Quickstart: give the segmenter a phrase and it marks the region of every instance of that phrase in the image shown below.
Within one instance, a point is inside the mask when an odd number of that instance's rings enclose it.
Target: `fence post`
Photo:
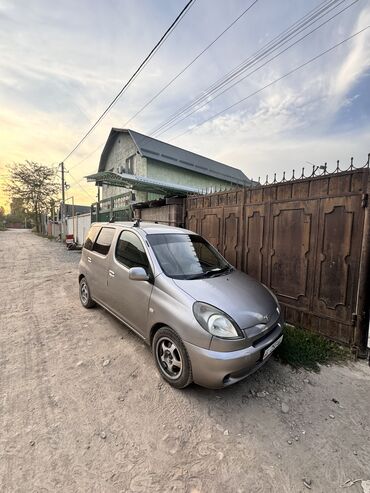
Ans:
[[[114,207],[114,197],[111,197],[110,200],[110,220],[113,219],[114,215],[113,209]]]
[[[354,335],[354,344],[359,357],[367,357],[367,346],[369,331],[369,315],[370,293],[370,218],[369,209],[366,198],[370,190],[370,176],[368,173],[367,180],[367,188],[364,192],[363,196],[364,216],[364,224],[360,262],[360,266],[358,286],[356,305],[356,313],[357,317]]]

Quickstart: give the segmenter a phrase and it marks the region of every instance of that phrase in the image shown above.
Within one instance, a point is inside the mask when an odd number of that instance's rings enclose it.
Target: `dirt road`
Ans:
[[[148,348],[132,333],[102,309],[85,310],[79,303],[76,273],[80,253],[66,251],[65,247],[27,232],[9,231],[0,234],[0,491],[5,492],[194,492],[208,493],[249,492],[306,492],[309,486],[314,492],[362,492],[360,481],[346,490],[340,487],[348,479],[370,480],[370,368],[363,362],[341,367],[324,367],[320,374],[294,371],[271,360],[266,367],[242,383],[221,391],[212,391],[193,386],[184,391],[174,390],[160,379]]]

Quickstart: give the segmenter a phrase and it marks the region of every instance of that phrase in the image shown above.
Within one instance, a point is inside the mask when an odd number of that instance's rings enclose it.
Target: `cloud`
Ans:
[[[20,1],[0,0],[0,163],[29,159],[52,163],[63,159],[108,104],[184,5],[164,0],[144,0],[136,2],[110,0],[106,2],[66,0],[51,7],[47,0]],[[352,146],[358,153],[358,158],[367,153],[366,135],[369,129],[364,118],[356,118],[356,112],[368,89],[359,83],[369,71],[370,61],[369,31],[363,34],[305,68],[202,126],[198,124],[368,24],[370,20],[370,9],[360,1],[326,26],[214,101],[209,100],[193,115],[159,138],[166,140],[192,127],[193,131],[173,143],[239,167],[254,177],[309,161],[315,162],[350,155]],[[290,0],[260,2],[129,125],[144,133],[164,122],[173,112],[184,105],[275,36],[317,5],[317,0],[295,2],[293,9]],[[105,141],[112,126],[121,126],[187,64],[246,8],[244,0],[216,4],[213,0],[198,1],[142,73],[97,129],[68,161],[66,165],[72,167]],[[97,169],[99,150],[72,171],[77,180]],[[344,108],[352,112],[345,131],[338,127],[338,114],[342,120],[347,117],[339,112]],[[72,191],[80,196],[81,191],[77,185]]]
[[[351,49],[340,66],[332,82],[332,92],[338,97],[344,96],[356,82],[366,71],[370,65],[370,29],[353,40]],[[370,25],[370,8],[367,8],[361,11],[355,26],[352,32],[356,32]]]

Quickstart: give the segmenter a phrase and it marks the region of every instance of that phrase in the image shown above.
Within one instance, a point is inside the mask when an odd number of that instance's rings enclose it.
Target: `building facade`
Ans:
[[[101,156],[98,173],[87,178],[102,189],[101,199],[105,200],[127,192],[132,192],[126,196],[133,202],[141,202],[165,196],[161,186],[155,186],[159,183],[165,187],[167,183],[173,187],[180,186],[194,191],[223,189],[238,186],[249,186],[251,182],[242,171],[227,165],[128,129],[113,128],[111,131]],[[119,178],[120,186],[116,186]]]

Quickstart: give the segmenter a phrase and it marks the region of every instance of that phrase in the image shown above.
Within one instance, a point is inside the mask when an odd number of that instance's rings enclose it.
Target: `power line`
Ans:
[[[74,165],[69,169],[71,170],[75,168],[84,162],[88,159],[100,149],[104,145],[106,141],[105,141],[100,144],[90,153],[81,160],[79,161]]]
[[[118,93],[92,126],[64,159],[63,162],[64,162],[71,156],[90,134],[96,127],[100,122],[106,115],[128,87],[141,71],[164,42],[180,21],[196,0],[189,0],[188,2],[175,19],[170,26],[162,36],[146,57],[141,63],[134,73],[124,85]]]
[[[196,128],[213,119],[219,116],[234,107],[238,105],[267,88],[287,77],[297,71],[304,67],[340,46],[370,28],[370,26],[368,26],[348,37],[312,58],[266,85],[238,101],[227,107],[203,121],[171,139],[170,140],[176,139],[192,131]]]
[[[181,108],[176,112],[166,121],[154,130],[147,132],[151,135],[158,133],[159,130],[169,125],[188,109],[195,106],[219,88],[244,70],[253,65],[287,42],[293,37],[297,35],[325,15],[325,11],[329,9],[333,10],[333,5],[337,4],[340,0],[326,0],[293,23],[290,27],[286,29],[262,47],[253,55],[249,57],[231,71],[214,83],[204,92],[189,104]],[[69,169],[74,169],[88,159],[100,149],[106,143],[104,141],[88,155],[74,165]],[[237,17],[233,22],[234,23],[250,9],[255,4],[251,4],[248,8]],[[340,4],[347,0],[341,0]],[[126,127],[127,121],[122,127]],[[231,24],[224,32],[233,25]],[[185,67],[178,75],[187,68]],[[167,130],[175,125],[171,125]],[[223,34],[221,33],[218,38]],[[144,143],[146,137],[143,140]]]
[[[187,105],[183,107],[172,115],[169,119],[154,130],[150,131],[150,135],[160,135],[190,116],[235,86],[279,56],[301,41],[359,1],[360,0],[356,0],[341,10],[294,42],[245,76],[235,81],[238,76],[264,59],[284,45],[333,10],[333,8],[327,12],[322,13],[319,17],[312,20],[312,18],[305,22],[297,29],[283,38],[270,48],[271,42],[266,45],[267,49],[263,48],[249,58],[226,76],[220,79],[204,92]],[[211,96],[231,82],[236,81],[230,85],[210,99]],[[342,0],[335,8],[343,3],[346,0]],[[281,34],[276,37],[281,39]],[[240,68],[244,63],[244,68]]]
[[[225,82],[231,81],[244,70],[275,51],[280,47],[315,23],[340,5],[346,0],[338,1],[340,0],[331,0],[324,2],[314,9],[310,11],[273,39],[254,54],[212,85],[206,92],[200,96],[208,98],[211,93],[212,88],[225,86]],[[222,94],[238,83],[276,58],[306,37],[359,1],[356,0],[350,4],[315,28],[287,47],[245,76],[214,97],[211,101]],[[102,143],[91,153],[76,164],[72,169],[91,157],[104,143]],[[178,113],[175,113],[170,119],[155,130],[154,133],[165,126],[172,122],[171,118]],[[199,103],[199,97],[189,105],[184,107],[185,109]],[[162,132],[162,133],[170,129],[184,119],[182,118]],[[196,127],[195,126],[170,140],[176,139]],[[194,111],[185,116],[185,118],[194,113]],[[217,114],[210,118],[216,118]],[[230,108],[226,108],[223,112],[228,110]],[[239,101],[237,105],[245,99]],[[144,142],[147,137],[143,137]],[[246,98],[251,97],[254,93]],[[207,104],[210,102],[208,99]],[[324,52],[321,56],[327,52]],[[247,66],[244,67],[247,62]]]
[[[150,131],[150,133],[157,133],[158,130],[165,126],[179,115],[208,97],[215,89],[217,89],[244,70],[264,55],[269,53],[271,49],[277,46],[299,29],[304,28],[306,24],[322,13],[339,0],[326,0],[316,8],[310,11],[301,18],[262,47],[253,55],[249,57],[236,67],[220,78],[199,95],[189,104],[182,107],[173,114],[167,122],[165,122],[155,129]],[[294,30],[294,29],[298,24],[298,28]],[[307,18],[311,16],[308,20]]]
[[[179,72],[148,101],[128,120],[123,124],[123,129],[134,119],[155,100],[169,87],[186,71],[207,51],[228,31],[259,1],[260,0],[255,0],[243,11],[210,43]],[[71,168],[72,169],[80,165],[95,153],[99,149],[103,146],[105,142],[103,142],[87,156],[80,161]]]
[[[250,5],[237,17],[210,43],[194,58],[164,86],[143,106],[128,120],[124,123],[123,128],[124,128],[134,119],[146,108],[166,90],[170,86],[189,68],[207,51],[229,30],[258,2],[258,0],[254,0],[251,5]]]
[[[88,191],[82,186],[80,182],[81,182],[83,178],[81,180],[77,181],[69,171],[69,174],[72,179],[75,183],[75,185],[78,185],[83,192],[91,198],[93,198],[95,201],[96,197],[93,194]]]

